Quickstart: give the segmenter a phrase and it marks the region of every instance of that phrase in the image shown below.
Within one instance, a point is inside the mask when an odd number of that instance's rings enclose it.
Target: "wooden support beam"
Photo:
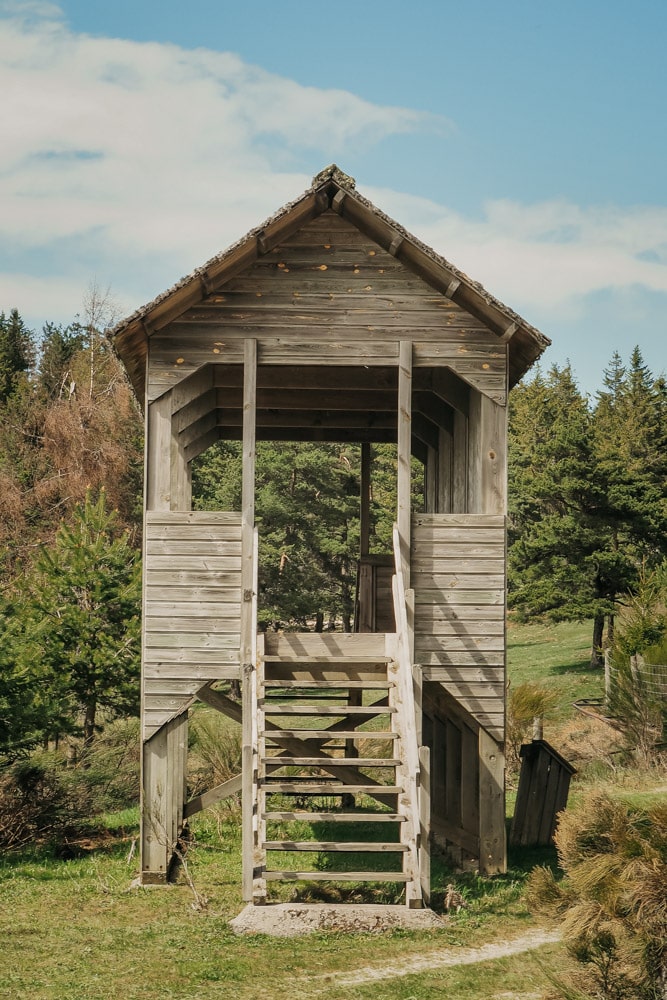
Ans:
[[[470,405],[468,463],[469,467],[468,508],[469,513],[492,514],[505,514],[507,501],[507,408],[496,403],[485,395],[478,392],[472,392]]]
[[[455,293],[459,287],[461,283],[459,279],[453,278],[448,284],[446,288],[444,293],[447,298],[452,299]]]
[[[146,417],[146,510],[170,510],[171,476],[171,423],[172,401],[171,390],[147,406]]]
[[[182,448],[187,449],[214,428],[218,427],[218,412],[215,408],[205,413],[191,424],[183,429],[179,435],[180,444]],[[239,427],[241,424],[241,419],[239,416]]]
[[[428,746],[420,746],[419,751],[420,776],[419,787],[420,834],[419,843],[419,864],[421,891],[424,906],[428,907],[430,903],[431,886],[430,861],[430,831],[431,819],[430,796],[430,751]]]
[[[480,849],[479,860],[480,872],[487,874],[505,873],[506,869],[505,798],[504,779],[505,758],[501,748],[483,728],[479,730],[479,754],[480,770],[479,793]]]
[[[471,391],[470,386],[449,369],[445,368],[432,369],[431,378],[431,390],[453,408],[464,415],[468,414],[470,395]]]
[[[362,443],[361,449],[360,492],[360,554],[362,558],[369,554],[370,541],[370,510],[371,488],[371,443]]]
[[[404,241],[404,238],[400,234],[396,234],[391,240],[387,248],[389,254],[394,257],[397,257],[400,248]]]
[[[439,428],[443,428],[451,433],[453,426],[454,412],[451,406],[439,396],[431,391],[419,390],[413,392],[413,413],[419,412]]]
[[[220,429],[216,426],[196,439],[193,443],[184,449],[184,453],[186,460],[190,462],[209,447],[221,438]]]
[[[279,725],[266,721],[266,730],[273,742],[283,749],[299,757],[312,755],[325,756],[327,751],[321,747],[328,741],[320,738],[314,739],[304,739],[296,737],[280,737],[270,735],[280,730]],[[349,784],[362,783],[377,786],[378,791],[370,793],[376,800],[391,806],[395,804],[395,797],[382,792],[384,785],[362,773],[357,768],[348,765],[342,766],[334,762],[330,768],[323,764],[323,770]],[[196,694],[198,698],[221,712],[238,723],[242,723],[242,710],[239,704],[209,686],[205,686]],[[345,732],[359,727],[377,716],[377,712],[370,712],[366,714],[349,716],[325,729],[332,739],[340,732]],[[385,698],[375,704],[386,704]],[[359,738],[365,736],[364,732],[359,732]]]
[[[417,438],[430,449],[436,450],[438,445],[438,426],[421,413],[413,412],[411,420],[412,436]]]
[[[242,775],[237,775],[219,784],[213,788],[192,799],[185,804],[183,812],[184,818],[189,818],[199,812],[215,804],[222,799],[241,792],[242,786]]]
[[[264,389],[291,390],[295,389],[318,390],[365,390],[372,391],[391,390],[396,391],[397,381],[397,371],[395,366],[374,367],[372,371],[363,366],[340,366],[314,365],[310,366],[296,365],[275,366],[258,364],[257,373],[258,392]],[[242,388],[243,380],[242,364],[217,364],[211,367],[215,385],[220,388]]]
[[[253,677],[256,666],[253,655],[256,640],[255,599],[255,514],[256,394],[257,342],[248,338],[244,345],[243,428],[242,449],[242,489],[241,636],[240,659],[242,683],[242,760],[243,766],[242,817],[243,896],[247,902],[253,898],[254,867],[253,861],[254,843],[254,760],[253,721],[255,709],[253,694]]]
[[[469,473],[468,462],[468,417],[456,410],[454,420],[454,428],[452,438],[452,463],[451,512],[456,513],[466,513],[468,509],[468,477]]]
[[[208,389],[172,415],[172,422],[177,433],[181,434],[193,425],[204,416],[217,409],[217,394],[215,389]]]
[[[343,388],[281,388],[271,387],[256,389],[256,406],[258,411],[275,410],[280,411],[287,410],[395,413],[397,396],[395,391],[384,388],[351,389]],[[232,388],[218,389],[216,401],[218,409],[240,410],[243,405],[242,391]]]
[[[452,511],[452,487],[453,465],[453,444],[452,433],[444,429],[439,430],[439,442],[437,458],[438,463],[437,480],[437,496],[435,510],[439,513],[448,513]]]
[[[369,412],[361,409],[357,410],[321,409],[317,410],[297,409],[257,409],[256,429],[276,426],[286,428],[337,428],[366,430],[375,428],[395,431],[397,423],[395,412]],[[225,427],[241,427],[243,416],[242,409],[222,409],[217,411],[216,418],[217,425]]]
[[[278,427],[258,427],[257,432],[257,440],[284,441],[336,442],[343,443],[347,442],[358,443],[396,443],[396,430],[377,428],[355,429],[332,427]],[[239,428],[219,427],[213,440],[240,440]],[[208,441],[201,447],[191,446],[188,452],[190,459],[199,453],[212,442]]]
[[[425,466],[427,461],[427,455],[428,449],[421,439],[415,435],[412,435],[411,448],[412,446],[412,454],[421,464]]]
[[[331,203],[331,207],[337,214],[342,215],[343,213],[343,204],[346,198],[347,194],[344,190],[339,190],[334,196]]]
[[[397,517],[404,582],[406,589],[410,587],[410,533],[411,511],[411,449],[412,427],[412,342],[401,340],[399,356],[398,404],[397,509]]]
[[[510,341],[519,330],[520,326],[516,322],[512,322],[507,328],[501,337],[501,341],[505,343]]]
[[[173,387],[171,391],[172,397],[172,415],[179,414],[181,410],[197,400],[213,388],[213,375],[214,369],[212,365],[205,365]]]

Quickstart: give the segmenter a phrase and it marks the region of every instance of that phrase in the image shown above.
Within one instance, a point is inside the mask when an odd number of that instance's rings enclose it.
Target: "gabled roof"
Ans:
[[[244,237],[115,326],[108,334],[127,371],[138,398],[143,402],[148,338],[250,266],[311,220],[331,209],[350,222],[428,284],[485,324],[501,341],[509,343],[509,371],[510,387],[516,384],[552,341],[445,259],[410,233],[357,192],[354,179],[345,174],[335,165],[331,165],[314,177],[310,188]]]

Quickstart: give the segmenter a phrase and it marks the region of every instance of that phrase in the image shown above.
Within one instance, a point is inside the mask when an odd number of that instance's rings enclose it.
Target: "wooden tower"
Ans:
[[[505,870],[504,756],[507,394],[550,341],[358,194],[353,180],[333,165],[315,177],[311,188],[246,237],[117,326],[111,336],[146,413],[146,440],[142,688],[142,880],[149,884],[167,880],[177,840],[187,817],[227,794],[243,791],[244,898],[262,903],[270,880],[354,879],[403,882],[406,904],[419,907],[429,894],[428,846],[434,839],[487,873]],[[362,443],[361,544],[356,632],[257,634],[257,533],[254,514],[255,445],[258,439]],[[243,774],[193,801],[186,800],[188,709],[200,698],[243,724]],[[190,462],[221,437],[243,441],[242,509],[232,513],[191,511]],[[375,442],[397,443],[397,504],[393,551],[382,557],[368,555],[369,451]],[[397,861],[392,871],[312,871],[311,851],[392,853]],[[274,838],[281,822],[296,817],[354,827],[357,839],[295,843]],[[411,457],[425,466],[425,512],[410,510]],[[373,719],[383,749],[370,757],[358,754],[364,725]],[[275,859],[283,850],[304,851],[303,871],[284,871]],[[242,704],[215,689],[216,681],[240,680]],[[387,837],[369,843],[363,823],[386,824]],[[296,810],[288,796],[296,794],[311,805]]]

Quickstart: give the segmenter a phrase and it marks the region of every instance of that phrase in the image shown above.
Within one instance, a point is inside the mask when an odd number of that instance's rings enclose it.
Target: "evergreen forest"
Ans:
[[[142,417],[123,371],[101,331],[107,320],[104,301],[93,293],[82,318],[65,327],[47,323],[38,338],[15,310],[0,314],[0,556],[2,571],[0,669],[0,752],[10,760],[37,744],[74,736],[89,748],[102,721],[136,714],[138,704],[142,458]],[[637,346],[626,360],[615,353],[602,375],[602,389],[591,399],[581,392],[570,366],[536,369],[511,393],[509,475],[509,604],[511,617],[520,622],[591,620],[591,664],[602,665],[603,649],[613,643],[615,621],[652,573],[660,573],[667,551],[667,384],[663,375],[650,372]],[[261,443],[258,449],[257,514],[260,527],[260,620],[264,628],[352,629],[359,537],[360,445]],[[198,458],[193,472],[194,506],[200,509],[239,509],[242,461],[237,443],[221,441]],[[389,552],[395,495],[395,449],[385,445],[373,447],[371,552]],[[420,506],[423,486],[420,464],[413,462],[414,505]]]
[[[521,752],[536,716],[543,716],[560,749],[579,767],[579,788],[557,827],[555,852],[541,868],[528,856],[494,882],[472,873],[451,872],[445,859],[434,856],[435,900],[449,877],[465,890],[471,916],[454,917],[453,934],[500,934],[519,929],[526,910],[560,920],[569,971],[542,970],[561,998],[594,996],[609,1000],[660,1000],[667,995],[666,832],[664,794],[664,752],[667,745],[667,381],[650,370],[637,346],[627,358],[612,355],[593,398],[582,393],[570,365],[535,368],[510,395],[508,603],[511,683],[507,697],[508,804],[511,811]],[[98,871],[116,871],[124,887],[132,857],[101,860],[106,838],[116,839],[119,853],[136,834],[138,785],[143,419],[127,379],[102,331],[111,323],[106,299],[93,288],[81,316],[67,326],[47,323],[37,336],[14,309],[0,315],[0,847],[8,860],[2,872],[28,897],[38,852],[51,881],[51,868],[91,851],[98,893],[121,895],[124,915],[136,902],[102,881]],[[260,530],[259,618],[262,629],[353,630],[360,533],[360,445],[260,442],[257,449],[256,514]],[[240,772],[240,728],[205,706],[191,712],[189,794],[196,795]],[[197,509],[239,510],[241,495],[241,453],[237,442],[218,441],[193,466],[193,504]],[[238,870],[219,872],[215,865],[239,865],[238,807],[233,796],[195,826],[202,844],[224,848],[195,855],[216,886],[238,884]],[[370,554],[389,553],[396,498],[396,448],[389,444],[371,448]],[[580,716],[572,701],[604,691],[597,717]],[[423,467],[413,459],[413,508],[423,505]],[[185,865],[197,912],[207,913],[208,899],[198,891]],[[191,912],[177,933],[198,939]],[[225,927],[225,947],[232,963],[238,950]],[[231,890],[223,908],[233,913],[239,902]],[[44,885],[38,887],[39,932]],[[478,983],[470,996],[491,995]],[[633,799],[622,786],[626,772]]]

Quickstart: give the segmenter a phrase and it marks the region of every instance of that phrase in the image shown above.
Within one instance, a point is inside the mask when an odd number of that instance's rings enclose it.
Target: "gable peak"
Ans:
[[[313,177],[312,184],[313,188],[319,187],[329,181],[333,181],[340,188],[350,191],[356,190],[356,182],[354,178],[344,172],[334,163],[325,168]]]

